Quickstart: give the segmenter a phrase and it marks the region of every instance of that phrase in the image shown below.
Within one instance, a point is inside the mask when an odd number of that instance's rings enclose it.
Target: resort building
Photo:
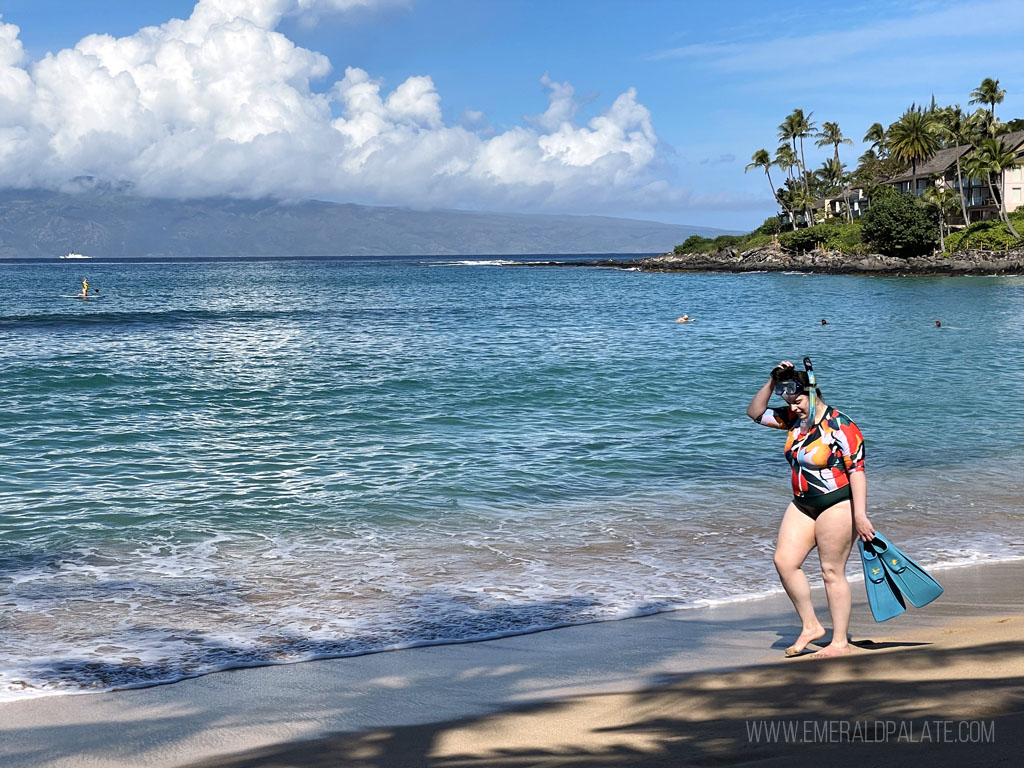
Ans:
[[[863,216],[869,205],[869,199],[863,189],[859,187],[846,187],[838,194],[828,198],[823,201],[826,217],[845,217],[848,209],[851,218],[856,219]]]
[[[1020,166],[1003,173],[1003,187],[1005,198],[1005,204],[1007,212],[1012,212],[1024,208],[1024,167]],[[1017,131],[1006,136],[1006,138],[1015,137],[1015,144],[1005,141],[1003,142],[1015,150],[1018,161],[1024,164],[1024,131]]]
[[[930,186],[960,190],[962,181],[968,220],[964,221],[960,213],[950,220],[954,226],[998,217],[998,203],[993,199],[986,180],[969,178],[963,169],[967,157],[973,148],[970,144],[940,150],[928,160],[917,167],[916,174],[910,171],[882,183],[895,187],[899,192],[920,195]],[[993,184],[1004,193],[1007,213],[1024,207],[1024,170],[1019,167],[1005,172],[1000,186],[993,178]],[[1024,131],[1016,131],[999,137],[1003,145],[1012,148],[1020,161],[1024,163]],[[957,166],[960,160],[960,173],[958,179]]]

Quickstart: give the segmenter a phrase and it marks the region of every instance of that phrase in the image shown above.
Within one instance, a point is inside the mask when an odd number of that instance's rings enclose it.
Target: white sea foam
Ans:
[[[55,559],[43,557],[0,585],[8,639],[0,665],[0,700],[135,687],[165,683],[225,669],[348,656],[402,648],[497,638],[559,627],[760,599],[780,593],[771,568],[771,527],[744,527],[722,510],[718,522],[675,519],[679,500],[666,493],[606,503],[601,508],[524,510],[516,518],[461,517],[458,529],[436,524],[391,530],[362,524],[355,529],[254,535],[217,533],[204,540],[111,550],[78,548]],[[896,540],[926,567],[940,569],[1023,558],[1006,550],[905,545],[902,536]],[[705,579],[687,576],[696,556]],[[855,555],[848,569],[852,580],[860,579]],[[734,557],[737,546],[746,549],[745,557]]]
[[[447,262],[424,262],[429,266],[442,267],[465,266],[509,266],[523,263],[512,260],[503,260],[481,259],[479,260],[459,260]]]

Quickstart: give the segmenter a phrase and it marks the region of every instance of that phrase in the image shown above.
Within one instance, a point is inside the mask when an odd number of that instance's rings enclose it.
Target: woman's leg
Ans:
[[[833,637],[831,643],[815,655],[826,656],[843,655],[849,653],[848,632],[851,607],[851,591],[846,576],[846,565],[852,549],[854,534],[850,501],[845,501],[828,508],[820,514],[815,524],[815,537],[833,628]]]
[[[815,522],[790,503],[786,510],[779,531],[774,561],[782,583],[801,620],[802,630],[795,643],[786,650],[787,655],[795,655],[803,651],[807,644],[823,636],[825,632],[814,611],[809,584],[801,566],[815,543]]]

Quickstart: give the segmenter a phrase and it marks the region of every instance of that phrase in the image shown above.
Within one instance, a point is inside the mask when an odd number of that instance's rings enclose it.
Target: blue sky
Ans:
[[[7,31],[0,56],[0,175],[10,186],[58,186],[83,173],[134,183],[143,194],[221,194],[307,197],[389,205],[611,215],[747,230],[774,212],[763,173],[743,173],[754,149],[775,149],[777,126],[795,106],[838,124],[858,144],[841,149],[850,164],[865,149],[859,140],[872,122],[890,123],[912,102],[966,103],[982,77],[997,77],[1008,94],[997,115],[1024,118],[1024,2],[863,3],[831,8],[821,3],[695,2],[636,0],[204,0],[189,25],[168,25],[171,19],[189,20],[198,3],[178,0],[62,2],[51,0],[2,0],[0,10]],[[807,162],[817,165],[827,152],[815,149]]]

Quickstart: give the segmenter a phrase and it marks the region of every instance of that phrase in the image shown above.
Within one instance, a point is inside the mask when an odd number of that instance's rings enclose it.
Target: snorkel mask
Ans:
[[[774,394],[784,397],[795,397],[806,392],[804,387],[797,379],[788,379],[781,381],[777,381],[774,386]]]
[[[809,397],[808,410],[808,415],[801,423],[801,432],[805,432],[812,428],[815,422],[816,408],[816,381],[811,362],[809,358],[804,358],[804,371],[777,368],[771,372],[774,382],[773,393],[788,399],[805,394]]]

